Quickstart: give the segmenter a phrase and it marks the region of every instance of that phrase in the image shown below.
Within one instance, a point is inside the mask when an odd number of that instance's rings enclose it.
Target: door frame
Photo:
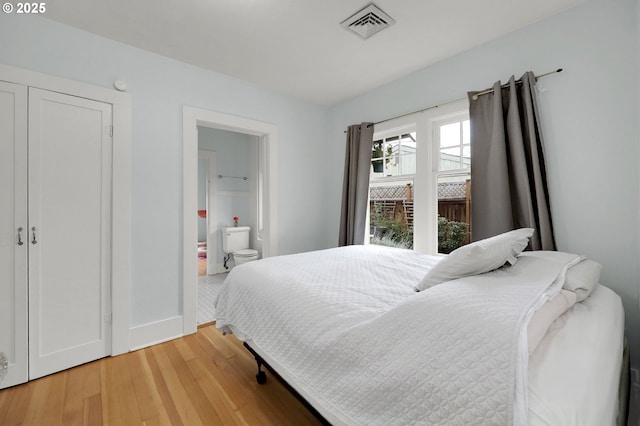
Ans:
[[[198,154],[199,159],[206,160],[207,164],[206,171],[206,183],[205,185],[206,199],[205,203],[207,212],[205,221],[206,225],[207,259],[206,262],[206,275],[212,275],[217,273],[217,259],[218,253],[216,228],[215,230],[214,225],[217,221],[217,199],[216,162],[217,156],[215,151],[211,151],[199,149]]]
[[[183,105],[183,263],[183,302],[182,311],[184,335],[195,333],[197,328],[197,222],[194,218],[197,210],[198,126],[213,128],[258,136],[265,144],[266,167],[263,200],[263,249],[262,258],[278,255],[277,192],[277,126],[264,122]]]
[[[131,143],[132,137],[131,98],[129,94],[105,88],[6,65],[0,64],[0,80],[4,81],[104,102],[112,105],[112,123],[113,127],[112,152],[113,159],[112,168],[112,201],[111,306],[112,323],[111,356],[128,352],[130,348],[130,289],[130,278],[131,190]]]

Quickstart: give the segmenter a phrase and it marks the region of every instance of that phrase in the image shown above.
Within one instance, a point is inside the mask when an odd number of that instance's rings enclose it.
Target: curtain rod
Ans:
[[[534,77],[536,81],[540,78],[557,73],[558,73],[563,71],[562,67],[557,69]],[[493,88],[476,93],[472,98],[473,100],[477,100],[479,96],[495,92]],[[521,84],[522,80],[519,79],[515,81],[517,84]],[[503,84],[501,87],[503,88],[508,87],[508,82],[507,84]]]
[[[413,114],[420,113],[433,109],[446,105],[457,102],[467,99],[467,97],[461,98],[449,101],[436,105],[435,105],[411,112],[403,114],[390,118],[379,121],[374,123],[374,125],[379,124],[399,118],[405,117]],[[557,73],[563,72],[563,68],[558,68],[558,69],[535,76],[536,81],[540,78]],[[480,96],[493,92],[493,89],[487,89],[476,94],[473,98],[475,100]],[[516,83],[522,83],[522,80],[516,80]],[[508,87],[507,83],[501,87]],[[343,132],[346,133],[346,130]]]

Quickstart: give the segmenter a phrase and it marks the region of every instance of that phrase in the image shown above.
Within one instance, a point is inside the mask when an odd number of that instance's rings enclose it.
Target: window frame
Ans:
[[[414,245],[414,250],[418,252],[433,255],[438,255],[438,235],[437,222],[438,210],[437,187],[438,177],[448,173],[454,175],[453,171],[439,172],[440,153],[438,126],[444,123],[460,121],[460,117],[469,118],[468,110],[469,106],[467,99],[463,99],[419,112],[383,122],[375,125],[373,141],[406,133],[416,132],[416,174],[377,178],[370,177],[369,182],[388,182],[413,179],[414,219],[413,225]],[[365,229],[369,229],[370,223],[369,209],[367,209],[366,225]],[[455,174],[461,174],[461,170],[468,174],[470,169],[456,169]],[[365,237],[365,244],[369,244],[369,239]]]

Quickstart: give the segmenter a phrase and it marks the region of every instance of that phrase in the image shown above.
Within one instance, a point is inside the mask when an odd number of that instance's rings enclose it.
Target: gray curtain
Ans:
[[[471,131],[471,176],[472,232],[473,240],[479,240],[525,226],[536,229],[528,247],[533,250],[556,250],[550,209],[543,143],[537,104],[534,73],[528,71],[518,82],[512,77],[504,87],[499,81],[494,84],[492,93],[479,95],[474,101],[475,92],[469,92]]]
[[[346,147],[340,229],[339,236],[339,246],[359,244],[364,244],[366,215],[368,204],[369,176],[370,174],[374,127],[373,123],[364,123],[349,126],[347,130]]]

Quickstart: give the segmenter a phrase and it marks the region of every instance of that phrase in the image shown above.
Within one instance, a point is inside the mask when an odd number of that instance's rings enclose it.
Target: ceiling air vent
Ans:
[[[396,23],[395,20],[380,9],[375,4],[371,3],[342,22],[341,26],[357,34],[364,39],[365,39],[382,30]]]

